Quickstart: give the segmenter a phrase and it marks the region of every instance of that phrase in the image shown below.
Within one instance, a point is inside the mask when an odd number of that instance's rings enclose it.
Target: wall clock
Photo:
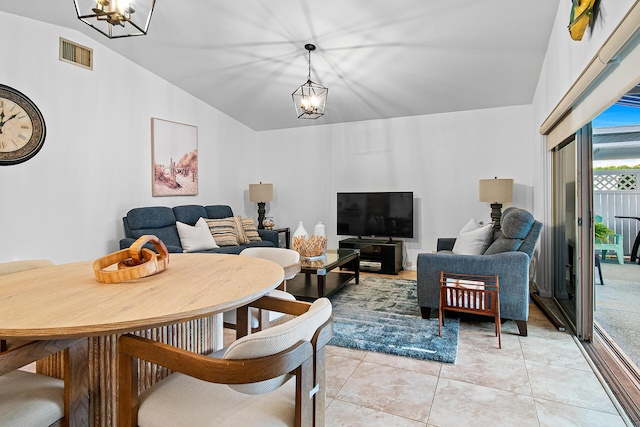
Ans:
[[[28,97],[13,88],[0,84],[0,165],[11,165],[26,161],[38,153],[44,143],[46,132],[44,119],[39,109]]]

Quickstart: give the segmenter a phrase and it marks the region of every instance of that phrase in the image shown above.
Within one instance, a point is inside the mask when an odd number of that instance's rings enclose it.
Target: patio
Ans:
[[[640,324],[640,265],[627,261],[622,265],[617,263],[614,257],[601,261],[601,265],[604,282],[604,286],[599,284],[599,279],[596,279],[595,291],[596,305],[594,316],[595,320],[601,327],[613,340],[636,366],[640,367],[640,341],[635,334]]]

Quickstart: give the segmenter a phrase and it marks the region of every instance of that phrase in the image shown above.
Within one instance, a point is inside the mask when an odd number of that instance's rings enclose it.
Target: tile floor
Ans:
[[[625,426],[624,421],[570,335],[556,330],[538,309],[532,304],[530,316],[528,337],[519,337],[514,322],[503,323],[502,342],[503,348],[498,350],[492,322],[476,323],[462,322],[457,362],[453,364],[420,361],[402,357],[331,347],[327,351],[327,397],[326,426],[421,426],[425,427],[472,426]]]
[[[502,349],[498,349],[497,339],[494,335],[492,322],[461,322],[458,356],[454,365],[329,346],[327,350],[327,388],[326,427],[351,426],[413,426],[417,427],[506,426],[544,426],[552,427],[575,426],[613,427],[627,425],[602,386],[571,335],[557,331],[539,309],[532,303],[527,337],[519,337],[514,321],[502,324]],[[225,331],[225,345],[231,336]]]

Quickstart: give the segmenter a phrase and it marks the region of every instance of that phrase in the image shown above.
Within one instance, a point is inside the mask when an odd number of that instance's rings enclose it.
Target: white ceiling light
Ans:
[[[304,49],[308,50],[308,77],[307,82],[300,86],[292,95],[295,110],[298,118],[305,119],[316,119],[320,117],[324,114],[328,92],[328,88],[322,86],[311,81],[311,61],[310,56],[312,51],[316,49],[315,45],[311,44],[306,44]]]
[[[109,38],[120,38],[147,34],[148,29],[151,17],[155,4],[155,0],[138,0],[134,2],[130,0],[74,0],[75,5],[78,18],[79,19]]]

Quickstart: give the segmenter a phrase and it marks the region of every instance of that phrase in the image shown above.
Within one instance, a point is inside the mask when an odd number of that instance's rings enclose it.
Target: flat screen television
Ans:
[[[343,192],[337,194],[337,234],[346,236],[400,238],[413,238],[413,192]]]

